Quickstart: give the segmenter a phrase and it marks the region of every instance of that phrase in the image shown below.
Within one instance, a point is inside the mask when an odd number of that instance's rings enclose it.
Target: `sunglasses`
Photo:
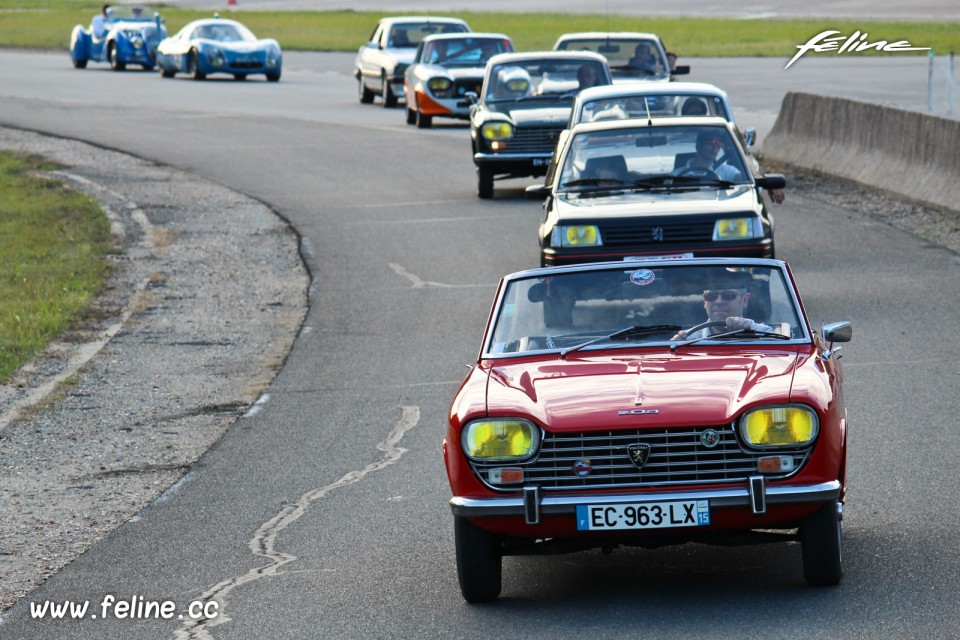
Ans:
[[[721,298],[725,301],[732,301],[740,295],[740,291],[725,290],[723,291],[707,291],[702,294],[704,301],[713,302],[720,298]]]

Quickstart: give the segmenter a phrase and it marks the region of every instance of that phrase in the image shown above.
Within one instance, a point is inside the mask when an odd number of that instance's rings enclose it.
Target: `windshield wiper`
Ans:
[[[561,358],[565,358],[568,354],[579,350],[588,346],[602,341],[623,338],[638,337],[660,333],[675,332],[682,328],[678,325],[673,325],[662,324],[658,325],[636,325],[619,330],[610,334],[598,337],[566,349],[560,352]]]
[[[782,340],[791,340],[792,336],[782,334],[770,331],[755,329],[737,329],[732,331],[716,334],[703,336],[672,344],[671,349],[696,343],[705,340],[716,340],[746,336],[750,337],[771,338]]]

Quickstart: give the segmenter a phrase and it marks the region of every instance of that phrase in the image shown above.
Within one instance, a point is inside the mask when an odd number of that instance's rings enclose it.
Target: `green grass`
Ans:
[[[865,22],[829,19],[807,20],[762,20],[695,18],[655,18],[568,14],[536,14],[444,12],[449,15],[466,19],[475,31],[503,32],[512,37],[518,50],[550,49],[558,36],[568,32],[593,30],[650,31],[659,34],[669,48],[683,57],[700,56],[770,56],[790,58],[796,51],[795,47],[824,30],[835,29],[846,35],[858,30],[870,34],[870,40],[907,40],[915,47],[932,47],[939,55],[960,50],[960,21],[938,23],[924,22]],[[382,12],[325,11],[230,11],[225,5],[220,15],[241,20],[258,35],[276,38],[287,50],[336,51],[355,51],[365,41]],[[101,3],[84,0],[0,0],[0,47],[14,47],[67,50],[71,29],[77,24],[89,25],[90,19]],[[212,12],[169,8],[157,3],[145,3],[146,7],[160,11],[172,35],[190,20],[210,16]]]
[[[109,222],[97,203],[88,197],[68,189],[60,182],[42,176],[37,171],[53,169],[53,165],[36,156],[0,152],[0,262],[3,266],[0,276],[0,381],[4,380],[66,329],[87,306],[110,270],[104,256],[112,249]]]

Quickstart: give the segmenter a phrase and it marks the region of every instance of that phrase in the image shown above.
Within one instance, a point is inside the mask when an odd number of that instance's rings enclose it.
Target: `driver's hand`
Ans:
[[[749,318],[737,317],[728,317],[726,320],[726,326],[731,329],[751,329],[753,325],[753,321]]]
[[[784,202],[785,198],[784,191],[780,189],[774,189],[772,190],[768,190],[768,194],[773,202],[778,205]]]
[[[687,335],[687,331],[685,330],[680,330],[670,339],[675,340],[682,340],[686,339]]]

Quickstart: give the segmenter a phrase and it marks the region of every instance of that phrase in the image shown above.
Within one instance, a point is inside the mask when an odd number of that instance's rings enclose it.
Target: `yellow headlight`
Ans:
[[[488,140],[505,140],[512,137],[513,129],[512,124],[505,122],[492,122],[483,125],[481,131],[484,138]]]
[[[473,421],[465,426],[461,437],[463,450],[469,458],[482,461],[501,460],[517,460],[529,457],[536,451],[539,443],[539,429],[527,420],[506,418],[492,418]]]
[[[591,246],[602,246],[602,242],[598,227],[594,225],[574,225],[558,227],[559,242],[559,246],[572,246],[576,247]]]
[[[446,78],[439,77],[430,79],[428,83],[429,89],[434,92],[443,92],[449,90],[452,86],[452,82]]]
[[[747,239],[753,237],[753,220],[750,218],[736,218],[734,219],[724,219],[716,221],[713,237],[714,240]]]
[[[813,441],[818,433],[818,417],[811,409],[797,406],[758,408],[748,413],[741,419],[740,430],[743,437],[748,444],[759,447],[774,447],[806,445]]]

